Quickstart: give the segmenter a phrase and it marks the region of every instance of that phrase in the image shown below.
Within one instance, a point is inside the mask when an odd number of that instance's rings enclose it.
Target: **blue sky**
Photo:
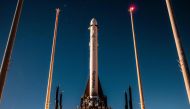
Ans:
[[[25,0],[22,14],[17,34],[11,61],[7,77],[6,85],[4,89],[3,98],[0,105],[0,109],[43,109],[44,107],[49,67],[55,17],[55,8],[59,7],[62,11],[59,19],[59,23],[56,50],[51,98],[51,109],[54,107],[55,93],[56,87],[59,83],[61,88],[64,91],[63,96],[63,108],[68,109],[74,109],[80,102],[80,98],[83,94],[89,74],[89,31],[88,29],[90,21],[94,16],[97,20],[100,28],[99,33],[99,76],[104,92],[108,97],[108,104],[114,109],[120,109],[124,108],[124,90],[127,90],[129,85],[132,85],[134,105],[135,109],[140,109],[135,62],[130,20],[129,14],[127,10],[130,2],[129,0],[105,1],[107,0],[45,0]],[[189,109],[190,106],[186,95],[183,78],[177,63],[177,53],[171,29],[165,2],[165,0],[136,0],[138,11],[134,14],[140,64],[141,70],[146,109]],[[190,63],[190,30],[190,18],[188,0],[172,0],[179,29],[182,39],[184,49],[189,63]],[[0,61],[2,61],[3,54],[8,36],[17,1],[18,0],[0,0]]]

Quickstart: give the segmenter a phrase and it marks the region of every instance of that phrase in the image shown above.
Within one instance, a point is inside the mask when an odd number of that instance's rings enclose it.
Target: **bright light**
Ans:
[[[136,10],[136,6],[134,5],[130,5],[129,10],[130,12],[134,12]]]

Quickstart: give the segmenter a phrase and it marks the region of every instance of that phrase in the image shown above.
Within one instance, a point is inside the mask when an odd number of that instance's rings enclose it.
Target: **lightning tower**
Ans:
[[[15,41],[16,35],[17,30],[21,14],[23,5],[23,1],[25,0],[18,0],[17,6],[15,12],[11,28],[9,35],[9,36],[6,47],[4,54],[4,55],[1,66],[0,71],[0,99],[1,101],[4,85],[5,85],[6,77],[8,70],[7,72],[9,65],[12,53],[13,46]]]
[[[136,66],[137,71],[138,83],[139,90],[140,100],[141,109],[145,109],[144,99],[142,85],[141,75],[140,68],[138,60],[138,54],[137,49],[136,36],[134,26],[134,21],[133,14],[135,10],[135,5],[131,5],[129,8],[129,10],[131,18],[132,32],[133,35],[134,49],[135,54]]]
[[[54,59],[55,52],[56,42],[57,35],[58,21],[60,11],[59,7],[57,10],[56,8],[56,18],[54,31],[54,35],[52,47],[51,61],[50,64],[49,75],[47,89],[46,98],[45,105],[45,109],[49,109],[50,99],[51,91],[52,79],[53,73]]]
[[[168,11],[171,24],[172,29],[175,42],[176,46],[179,59],[179,63],[181,68],[181,71],[183,76],[186,89],[189,102],[190,104],[190,74],[188,66],[187,60],[185,56],[184,49],[183,51],[182,43],[178,29],[176,23],[173,10],[172,5],[170,0],[166,0],[166,3]]]

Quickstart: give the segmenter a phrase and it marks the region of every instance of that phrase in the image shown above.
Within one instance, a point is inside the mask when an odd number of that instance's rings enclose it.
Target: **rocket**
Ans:
[[[97,22],[95,18],[93,18],[90,23],[90,28],[89,26],[90,34],[90,41],[89,45],[90,49],[90,88],[89,86],[90,90],[89,88],[90,92],[89,90],[90,94],[90,98],[97,98],[98,96],[98,26]]]
[[[7,72],[9,64],[11,57],[12,51],[16,36],[16,34],[19,22],[22,10],[23,5],[23,1],[25,0],[18,0],[17,6],[15,12],[11,28],[9,35],[9,36],[6,47],[4,54],[4,55],[1,66],[0,71],[0,99],[1,101],[4,86],[5,84]]]
[[[188,66],[187,60],[185,56],[184,50],[183,49],[181,40],[180,36],[176,23],[175,19],[172,5],[170,0],[166,0],[166,3],[168,11],[171,24],[172,29],[175,42],[176,46],[179,59],[179,62],[181,69],[184,80],[185,85],[186,89],[189,102],[190,105],[190,74]]]

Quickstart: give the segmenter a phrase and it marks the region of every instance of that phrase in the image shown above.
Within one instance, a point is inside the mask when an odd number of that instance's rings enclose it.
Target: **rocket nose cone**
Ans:
[[[90,25],[97,25],[97,22],[95,18],[93,18],[90,23]]]

